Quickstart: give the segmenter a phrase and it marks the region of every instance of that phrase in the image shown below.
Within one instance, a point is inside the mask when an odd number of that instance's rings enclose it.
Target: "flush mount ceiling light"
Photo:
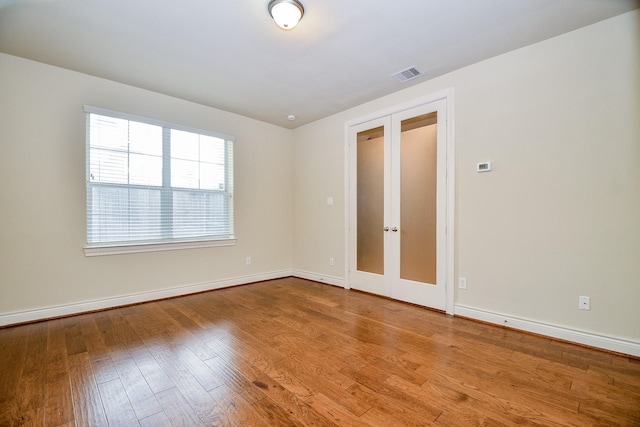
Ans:
[[[300,20],[304,14],[304,7],[298,0],[270,0],[268,4],[268,10],[277,25],[284,30],[290,30],[294,28]]]

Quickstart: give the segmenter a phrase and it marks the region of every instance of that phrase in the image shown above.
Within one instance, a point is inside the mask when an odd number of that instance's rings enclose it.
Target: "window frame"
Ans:
[[[136,122],[163,127],[163,134],[175,130],[222,139],[226,142],[235,144],[235,137],[227,135],[173,123],[86,105],[84,109],[86,126],[85,141],[86,154],[85,161],[85,234],[86,242],[84,248],[85,256],[94,256],[150,252],[185,249],[227,246],[234,246],[237,241],[234,234],[235,211],[232,205],[228,218],[228,222],[231,233],[226,237],[212,239],[208,236],[196,237],[183,237],[172,239],[155,239],[131,241],[104,242],[88,243],[89,236],[90,218],[89,206],[90,198],[89,194],[91,169],[90,164],[90,125],[89,114],[101,115]],[[231,187],[223,190],[231,199],[232,204],[234,196],[233,187],[233,151],[230,165],[225,159],[225,175],[230,176]],[[162,187],[131,184],[103,184],[110,186],[119,186],[127,188],[159,188],[170,192],[173,187],[166,186],[163,178]],[[163,142],[163,152],[162,157],[163,165],[171,160],[170,151],[165,152],[166,138]],[[175,191],[191,191],[198,192],[211,190],[189,189],[175,186]]]

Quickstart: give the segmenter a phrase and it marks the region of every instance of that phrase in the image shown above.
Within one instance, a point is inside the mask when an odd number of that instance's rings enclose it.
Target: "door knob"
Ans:
[[[382,229],[386,232],[390,231],[389,230],[389,227],[387,226],[386,226]]]
[[[391,230],[391,231],[396,232],[398,231],[398,228],[397,227],[393,227]]]

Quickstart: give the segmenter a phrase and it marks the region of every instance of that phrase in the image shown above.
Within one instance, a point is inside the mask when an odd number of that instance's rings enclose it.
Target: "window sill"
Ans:
[[[86,257],[126,254],[151,252],[177,250],[202,248],[228,246],[235,246],[237,239],[222,239],[220,240],[194,241],[190,242],[155,243],[149,244],[123,245],[85,247],[84,252]]]

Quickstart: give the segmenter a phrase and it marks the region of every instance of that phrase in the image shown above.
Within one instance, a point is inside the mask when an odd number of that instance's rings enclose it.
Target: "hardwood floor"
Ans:
[[[0,426],[338,426],[513,426],[640,426],[640,361],[445,315],[377,297],[294,278],[283,279],[0,330]]]

